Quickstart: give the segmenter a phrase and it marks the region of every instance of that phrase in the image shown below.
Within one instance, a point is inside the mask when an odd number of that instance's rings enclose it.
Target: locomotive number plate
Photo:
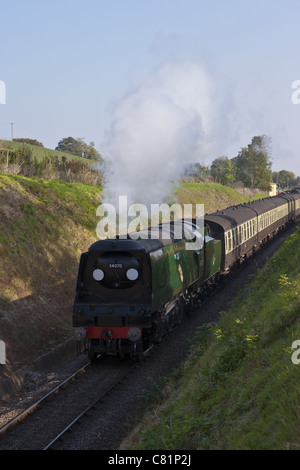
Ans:
[[[122,263],[109,263],[109,268],[121,268],[123,267]]]

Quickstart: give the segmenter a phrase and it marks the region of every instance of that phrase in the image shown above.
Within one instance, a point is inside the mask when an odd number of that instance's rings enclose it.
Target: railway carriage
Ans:
[[[249,256],[263,243],[271,238],[290,223],[295,221],[300,218],[300,192],[283,193],[278,196],[262,199],[241,205],[231,207],[205,216],[205,222],[210,228],[215,238],[221,241],[222,245],[221,271],[226,273],[237,262]]]
[[[300,189],[298,189],[294,196],[295,198],[295,212],[294,221],[295,221],[300,219]]]
[[[257,242],[257,217],[255,211],[247,205],[243,206],[233,206],[221,211],[211,214],[205,216],[205,224],[208,225],[216,239],[220,240],[222,246],[221,269],[222,272],[229,270],[231,266],[235,264],[236,260],[244,256],[253,249],[253,247]]]
[[[291,214],[289,206],[289,202],[284,198],[278,197],[274,197],[257,201],[255,205],[255,209],[257,213],[258,225],[258,242],[261,243],[266,240],[273,237],[276,233],[287,225],[291,220]]]
[[[297,221],[300,217],[300,188],[297,188],[297,189],[291,192],[287,193],[280,193],[277,197],[285,199],[288,203],[289,217],[289,221],[293,221],[293,222]]]

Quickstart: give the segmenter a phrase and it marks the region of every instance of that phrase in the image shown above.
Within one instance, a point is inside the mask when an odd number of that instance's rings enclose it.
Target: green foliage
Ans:
[[[233,161],[228,159],[228,157],[222,157],[216,159],[212,162],[211,169],[211,174],[215,181],[224,185],[227,185],[235,181],[236,177],[236,167]]]
[[[16,138],[12,140],[14,141],[12,142],[17,142],[26,144],[33,145],[40,147],[44,147],[43,144],[35,139],[25,138]]]
[[[15,149],[4,149],[0,150],[0,169],[9,174],[17,174],[29,177],[36,177],[49,180],[54,179],[72,182],[80,182],[88,184],[102,184],[102,174],[98,171],[94,171],[91,167],[91,163],[88,159],[80,158],[76,159],[72,158],[68,158],[58,152],[59,156],[46,152],[42,159],[33,151],[33,145],[29,145],[24,143],[16,143]],[[90,151],[93,151],[92,146]]]
[[[286,170],[280,170],[282,171],[272,173],[272,178],[273,182],[277,184],[279,188],[285,189],[289,189],[296,186],[297,182],[297,181],[296,177],[294,173]]]
[[[12,152],[23,146],[28,147],[31,151],[33,156],[39,161],[43,160],[46,157],[51,156],[55,157],[59,160],[61,160],[62,152],[38,146],[25,143],[22,143],[14,141],[0,140],[0,154],[5,154],[6,156],[7,151]],[[68,159],[82,160],[82,157],[75,156],[68,153],[67,155]]]
[[[142,392],[139,397],[140,398],[145,402],[150,405],[156,404],[162,401],[164,395],[163,394],[163,389],[166,383],[165,378],[161,378],[156,381],[151,377],[147,377],[147,386]]]
[[[61,139],[58,144],[55,150],[68,153],[89,159],[94,160],[100,160],[100,153],[95,149],[95,145],[92,141],[89,145],[85,143],[83,139],[76,139],[70,136],[69,137]]]
[[[217,183],[189,182],[182,182],[175,188],[176,202],[183,204],[204,204],[204,209],[205,213],[211,213],[231,205],[247,203],[251,199],[231,188]],[[253,198],[254,199],[265,197],[268,195],[260,193]]]
[[[198,327],[195,335],[190,342],[190,360],[199,358],[204,352],[207,348],[207,347],[213,336],[214,329],[214,325],[210,324],[204,324],[199,327]]]
[[[74,138],[70,136],[71,137],[64,138],[59,141],[57,146],[55,150],[72,154],[82,157],[82,150],[81,146],[78,141]]]
[[[268,144],[268,140],[266,136],[255,136],[247,147],[242,148],[237,157],[232,160],[236,166],[236,179],[242,181],[246,187],[250,187],[254,188],[258,187],[262,189],[269,190],[272,179],[270,155],[269,156]]]
[[[191,163],[186,166],[184,172],[184,176],[185,176],[193,178],[198,181],[204,180],[206,178],[210,175],[210,171],[208,167],[206,166],[200,165],[200,163]]]
[[[281,186],[287,188],[297,185],[299,181],[292,172],[283,170],[278,173],[271,173],[271,158],[269,146],[270,140],[266,135],[253,136],[251,143],[247,147],[243,147],[235,158],[230,159],[225,156],[217,158],[213,161],[210,167],[203,166],[198,163],[190,164],[185,168],[184,177],[192,178],[197,181],[212,180],[223,185],[228,185],[234,182],[241,181],[247,188],[260,188],[264,191],[270,191],[270,184],[272,180]]]

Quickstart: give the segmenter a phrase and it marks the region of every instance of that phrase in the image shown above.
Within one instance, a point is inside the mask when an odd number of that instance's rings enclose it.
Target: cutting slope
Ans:
[[[96,231],[97,220],[96,209],[100,201],[102,188],[80,184],[41,180],[34,178],[0,174],[0,326],[0,339],[6,343],[8,365],[15,369],[25,364],[48,349],[52,345],[65,339],[72,335],[71,314],[80,254],[88,249],[89,245],[97,240]],[[185,184],[177,193],[179,202],[204,203],[207,212],[245,201],[245,197],[220,185]]]

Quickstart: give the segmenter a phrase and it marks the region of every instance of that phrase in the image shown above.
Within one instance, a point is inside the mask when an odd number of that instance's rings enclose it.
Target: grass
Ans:
[[[50,233],[53,241],[57,240],[63,232],[67,230],[68,225],[77,225],[92,232],[96,224],[95,209],[100,199],[101,188],[78,183],[74,184],[63,182],[42,180],[13,175],[0,176],[0,197],[3,205],[1,210],[10,215],[0,221],[0,226],[3,239],[10,240],[10,245],[2,243],[2,250],[11,249],[12,244],[19,246],[26,251],[32,248],[32,245],[41,244],[47,239]],[[24,237],[28,242],[23,245],[22,242]]]
[[[291,359],[295,350],[291,347],[294,341],[300,339],[300,229],[297,229],[268,263],[265,269],[260,270],[253,278],[246,291],[242,293],[229,311],[223,312],[218,323],[201,327],[192,342],[190,356],[180,369],[169,377],[166,386],[160,391],[163,395],[153,412],[149,412],[127,443],[127,449],[241,449],[246,450],[269,449],[300,449],[300,397],[299,382],[300,364],[294,364]]]
[[[82,160],[88,163],[91,163],[91,160],[81,157],[67,153],[46,148],[19,142],[16,142],[4,140],[0,140],[0,150],[3,149],[7,150],[8,149],[15,150],[21,147],[29,148],[32,152],[32,156],[37,158],[38,162],[39,161],[48,156],[56,156],[60,161],[63,155],[69,159]]]
[[[199,183],[181,182],[176,188],[175,195],[181,204],[204,204],[204,213],[211,213],[217,210],[223,209],[231,205],[241,204],[250,200],[259,199],[267,196],[266,194],[260,193],[256,194],[253,198],[246,197],[246,196],[229,187],[214,183]]]
[[[15,365],[38,354],[54,341],[61,341],[72,335],[71,322],[71,312],[80,255],[97,239],[96,230],[97,219],[96,210],[100,202],[102,188],[78,183],[69,183],[53,180],[49,181],[13,175],[0,174],[0,306],[1,340],[6,342],[9,363]]]

